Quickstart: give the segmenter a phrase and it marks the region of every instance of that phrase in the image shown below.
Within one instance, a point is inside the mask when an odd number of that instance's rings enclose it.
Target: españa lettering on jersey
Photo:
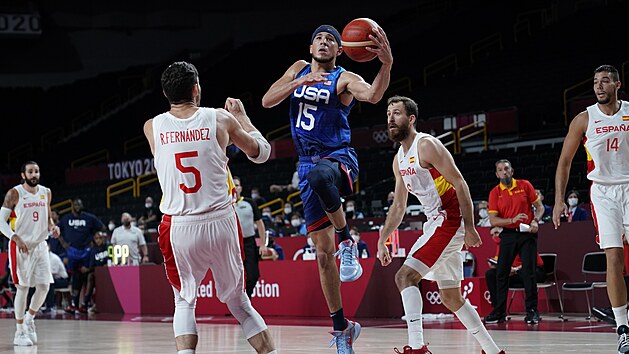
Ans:
[[[162,145],[173,143],[188,142],[193,142],[197,141],[210,140],[210,128],[200,128],[198,129],[192,129],[181,131],[170,131],[159,133],[160,141]]]
[[[596,134],[601,134],[613,132],[620,132],[629,131],[629,124],[622,124],[618,125],[613,125],[598,127],[595,130]],[[624,116],[623,119],[624,121]]]
[[[47,203],[43,201],[39,201],[37,202],[31,202],[23,203],[23,206],[26,210],[26,208],[39,207],[46,207],[47,205]]]

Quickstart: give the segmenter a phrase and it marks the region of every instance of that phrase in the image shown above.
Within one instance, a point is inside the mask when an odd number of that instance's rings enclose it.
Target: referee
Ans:
[[[535,324],[541,321],[537,307],[538,299],[535,270],[537,254],[537,238],[538,224],[545,210],[533,187],[529,181],[521,179],[517,180],[512,177],[514,171],[510,162],[504,158],[495,163],[497,177],[501,182],[491,190],[489,197],[489,212],[490,222],[493,227],[499,226],[503,228],[500,238],[500,245],[496,269],[497,280],[496,299],[491,299],[495,309],[485,318],[485,323],[495,323],[504,322],[506,317],[506,307],[509,285],[508,280],[512,264],[517,254],[521,256],[522,266],[520,273],[524,285],[526,297],[525,301],[526,309],[525,323]],[[532,206],[536,206],[534,215]]]
[[[239,177],[234,176],[233,181],[236,192],[236,200],[234,205],[238,218],[244,242],[244,263],[246,283],[246,294],[250,299],[260,276],[259,267],[259,254],[263,254],[267,250],[266,243],[266,231],[259,208],[253,199],[241,196],[242,190],[241,182]],[[256,232],[256,227],[261,242],[258,250],[255,238]]]

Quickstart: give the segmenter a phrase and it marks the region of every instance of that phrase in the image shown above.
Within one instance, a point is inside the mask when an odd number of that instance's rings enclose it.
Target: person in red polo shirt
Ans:
[[[537,308],[537,292],[535,271],[537,254],[537,239],[538,223],[544,212],[544,208],[531,183],[526,180],[512,178],[514,171],[510,162],[506,158],[496,162],[496,175],[500,182],[497,186],[492,189],[489,196],[489,213],[491,225],[503,227],[503,232],[499,235],[501,240],[498,261],[496,268],[497,278],[496,298],[493,302],[494,310],[485,319],[485,323],[496,323],[503,322],[506,317],[506,306],[509,284],[508,279],[513,261],[518,254],[521,258],[522,266],[520,272],[524,285],[526,296],[525,304],[526,308],[525,322],[529,324],[535,324],[539,322],[540,318]],[[535,206],[535,215],[531,206]]]

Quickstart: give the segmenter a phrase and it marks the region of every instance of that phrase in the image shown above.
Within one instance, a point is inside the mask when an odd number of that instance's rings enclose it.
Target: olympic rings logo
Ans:
[[[428,301],[433,305],[438,304],[442,304],[442,299],[441,301],[440,295],[438,291],[427,291],[425,295],[427,301]]]
[[[380,144],[386,143],[388,140],[388,132],[385,130],[377,130],[379,131],[375,131],[372,133],[372,137],[374,140],[375,141]]]

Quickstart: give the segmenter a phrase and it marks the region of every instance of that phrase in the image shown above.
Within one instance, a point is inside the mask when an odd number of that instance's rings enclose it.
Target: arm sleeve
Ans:
[[[12,237],[15,233],[11,228],[11,227],[7,221],[11,213],[11,209],[5,207],[1,207],[3,208],[0,208],[0,232],[6,236],[7,238],[11,239]]]
[[[253,162],[259,164],[266,162],[270,156],[271,151],[271,147],[268,141],[263,137],[261,133],[257,131],[254,131],[249,133],[258,143],[259,149],[259,153],[257,157],[253,158],[249,156],[247,157]]]
[[[497,213],[499,216],[498,205],[498,197],[496,189],[494,189],[496,188],[492,189],[489,195],[488,204],[488,211],[490,212]]]
[[[254,221],[257,221],[261,219],[262,218],[260,210],[258,207],[256,202],[252,199],[248,199],[248,201],[251,205],[253,212]]]

